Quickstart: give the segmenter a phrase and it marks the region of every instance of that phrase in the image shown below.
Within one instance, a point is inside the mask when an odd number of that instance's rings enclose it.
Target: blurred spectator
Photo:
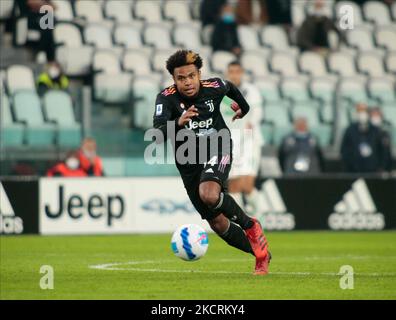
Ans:
[[[262,24],[266,22],[268,18],[267,15],[266,4],[265,0],[238,0],[236,10],[237,20],[238,24],[247,24],[258,23]],[[257,1],[258,6],[260,9],[256,16],[256,12],[255,7]]]
[[[309,13],[299,29],[297,33],[297,43],[301,50],[304,51],[308,50],[315,51],[319,53],[326,53],[330,48],[328,37],[329,31],[334,30],[338,35],[342,42],[345,38],[337,28],[335,22],[325,15],[324,7],[325,5],[324,0],[315,0],[311,13]]]
[[[383,145],[383,163],[381,167],[385,171],[392,171],[392,161],[391,142],[391,138],[389,133],[386,129],[384,125],[383,117],[381,109],[379,107],[375,107],[370,109],[370,118],[371,124],[378,128],[380,132],[382,145]]]
[[[229,4],[225,4],[221,9],[220,16],[216,24],[212,34],[211,44],[212,44],[213,51],[228,51],[233,53],[238,56],[240,55],[241,51],[241,46],[238,38],[237,27],[235,16],[235,11],[233,6]]]
[[[342,140],[341,151],[341,155],[347,172],[358,173],[379,172],[383,170],[384,156],[384,147],[382,141],[382,136],[380,130],[370,122],[367,104],[362,103],[356,104],[356,122],[353,122],[346,130]]]
[[[294,125],[294,131],[285,137],[282,142],[279,151],[279,161],[282,169],[285,174],[317,174],[321,172],[323,167],[323,160],[322,153],[317,140],[316,137],[309,132],[307,120],[303,117],[295,118]]]
[[[49,90],[55,90],[53,89],[62,90],[67,90],[69,87],[69,81],[67,77],[64,73],[59,63],[54,61],[47,64],[44,72],[40,74],[37,80],[38,91],[40,95],[42,95]]]
[[[104,176],[103,167],[101,158],[97,154],[97,148],[96,141],[92,138],[86,138],[82,140],[81,146],[77,154],[81,169],[85,171],[88,176]]]
[[[40,8],[45,5],[52,7],[55,11],[56,7],[51,0],[15,0],[19,7],[21,16],[26,16],[28,20],[28,29],[36,30],[40,32],[40,38],[37,49],[39,51],[37,52],[44,51],[46,54],[47,61],[53,61],[55,58],[55,45],[54,41],[53,30],[49,28],[43,30],[40,26],[40,19],[47,13],[40,13]]]
[[[75,151],[69,153],[64,161],[58,163],[48,170],[46,175],[49,177],[86,177],[87,173],[80,167],[80,163],[78,157],[78,153]]]
[[[215,25],[217,21],[220,14],[221,9],[227,2],[227,0],[204,0],[201,2],[200,9],[200,16],[202,24],[202,26],[211,25]]]
[[[291,25],[291,0],[265,0],[266,4],[268,17],[268,23],[271,24],[278,24]]]

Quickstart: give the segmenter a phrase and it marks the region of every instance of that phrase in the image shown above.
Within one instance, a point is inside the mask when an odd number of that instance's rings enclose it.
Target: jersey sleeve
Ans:
[[[161,93],[157,95],[154,112],[153,119],[153,127],[161,131],[162,132],[163,140],[158,141],[157,139],[156,143],[161,143],[167,139],[167,125],[168,121],[174,121],[177,128],[177,122],[178,118],[175,119],[172,105],[170,101],[164,96]]]
[[[242,111],[244,117],[249,111],[250,107],[246,100],[243,96],[242,94],[236,86],[229,81],[220,79],[222,86],[225,95],[235,101],[239,106]]]

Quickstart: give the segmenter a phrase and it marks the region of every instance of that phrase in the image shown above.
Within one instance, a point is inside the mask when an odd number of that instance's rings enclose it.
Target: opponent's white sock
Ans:
[[[255,214],[256,212],[262,208],[260,201],[262,200],[261,197],[262,196],[258,191],[256,188],[254,188],[251,193],[247,194],[246,192],[245,197],[247,203],[252,209]]]

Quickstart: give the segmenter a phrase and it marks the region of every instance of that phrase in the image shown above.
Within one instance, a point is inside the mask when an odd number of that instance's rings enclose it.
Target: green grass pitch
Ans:
[[[254,258],[228,246],[214,234],[209,234],[209,248],[205,257],[196,262],[186,262],[174,257],[170,247],[170,235],[67,236],[1,236],[0,287],[1,299],[196,299],[200,300],[221,299],[396,299],[396,232],[385,232],[269,232],[268,237],[273,257],[269,276],[252,276]],[[41,265],[51,265],[54,271],[54,290],[44,290],[39,287]],[[353,289],[341,290],[339,270],[342,265],[351,265],[354,272]]]

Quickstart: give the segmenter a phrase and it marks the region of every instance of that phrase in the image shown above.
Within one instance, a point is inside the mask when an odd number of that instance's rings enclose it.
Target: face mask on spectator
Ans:
[[[367,112],[358,112],[357,115],[357,121],[361,124],[367,124],[369,120],[369,116]]]
[[[69,157],[71,158],[66,159],[65,163],[68,168],[72,170],[76,170],[79,166],[79,161],[78,159],[74,157]]]
[[[59,77],[61,72],[60,72],[59,68],[58,68],[55,66],[51,66],[48,71],[49,76],[53,79],[57,78]]]
[[[379,116],[375,116],[371,117],[371,122],[373,125],[378,127],[382,125],[382,118]]]
[[[232,14],[229,13],[222,15],[222,21],[227,24],[231,24],[235,22],[235,16]]]

